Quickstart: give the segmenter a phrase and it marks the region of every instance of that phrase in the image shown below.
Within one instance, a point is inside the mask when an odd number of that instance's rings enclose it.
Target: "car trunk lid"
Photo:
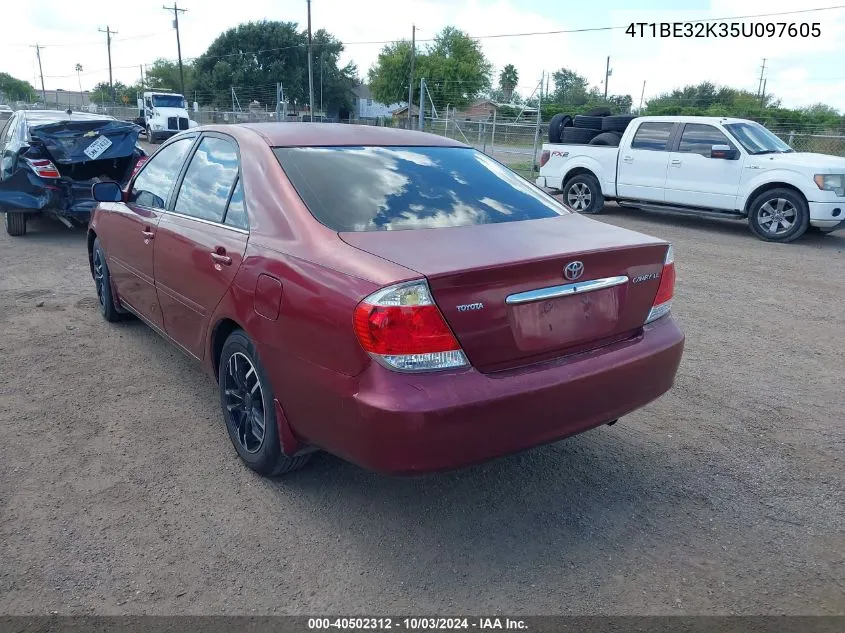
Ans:
[[[133,155],[141,128],[133,123],[121,121],[99,120],[67,120],[46,124],[33,126],[28,130],[34,144],[41,145],[56,165],[63,165],[88,162],[95,160],[109,160],[123,158]]]
[[[656,294],[668,243],[573,214],[554,218],[463,227],[397,231],[343,232],[339,236],[351,245],[411,269],[427,277],[434,298],[472,364],[481,371],[492,372],[588,350],[637,335],[646,320]],[[580,269],[580,275],[567,277],[564,268]]]

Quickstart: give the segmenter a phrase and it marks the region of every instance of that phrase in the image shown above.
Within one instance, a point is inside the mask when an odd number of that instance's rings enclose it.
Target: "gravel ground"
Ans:
[[[398,480],[365,472],[330,456],[320,456],[303,471],[279,480],[263,480],[240,464],[224,430],[213,381],[188,359],[138,321],[109,325],[100,318],[84,254],[84,234],[44,220],[23,239],[0,235],[0,351],[5,375],[0,391],[0,613],[11,614],[425,613],[600,614],[845,614],[845,449],[843,372],[845,316],[845,234],[808,237],[786,247],[759,242],[741,224],[673,217],[610,207],[600,220],[665,237],[675,243],[678,275],[675,315],[687,332],[687,347],[675,388],[663,398],[613,426],[460,472]]]

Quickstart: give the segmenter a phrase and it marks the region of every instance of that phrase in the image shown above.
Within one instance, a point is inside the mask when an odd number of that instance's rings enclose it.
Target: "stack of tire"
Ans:
[[[632,115],[612,115],[608,108],[595,108],[582,115],[576,115],[574,118],[564,114],[557,114],[551,119],[549,127],[549,143],[577,144],[584,144],[616,147],[630,122],[636,117]]]

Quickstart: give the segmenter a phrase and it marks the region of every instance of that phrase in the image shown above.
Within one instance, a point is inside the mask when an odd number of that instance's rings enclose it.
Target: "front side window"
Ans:
[[[238,174],[238,154],[234,144],[221,138],[207,137],[202,140],[189,165],[177,196],[174,212],[184,215],[217,222],[222,222],[232,187]]]
[[[701,124],[686,124],[680,140],[678,151],[685,153],[696,153],[706,157],[710,157],[712,145],[725,145],[733,147],[729,140],[720,130],[713,126]]]
[[[146,162],[134,182],[129,200],[141,206],[159,209],[164,209],[171,189],[180,171],[182,164],[187,153],[194,141],[193,137],[178,140],[163,148]]]
[[[667,151],[669,141],[674,125],[672,122],[644,122],[639,127],[636,132],[631,144],[631,149],[641,149],[657,151]]]
[[[569,213],[567,208],[504,166],[475,149],[459,147],[398,147],[363,146],[345,147],[276,148],[274,152],[286,174],[313,216],[336,232],[426,229],[519,221],[553,217]],[[326,185],[326,174],[331,174],[331,186]]]

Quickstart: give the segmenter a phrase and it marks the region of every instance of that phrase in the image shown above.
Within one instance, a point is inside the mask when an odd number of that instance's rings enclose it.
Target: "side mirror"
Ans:
[[[732,148],[728,145],[712,145],[711,147],[710,158],[724,159],[729,160],[735,160],[738,156],[738,150]]]
[[[123,193],[118,183],[111,181],[96,182],[92,187],[92,195],[95,201],[100,202],[123,202]]]

